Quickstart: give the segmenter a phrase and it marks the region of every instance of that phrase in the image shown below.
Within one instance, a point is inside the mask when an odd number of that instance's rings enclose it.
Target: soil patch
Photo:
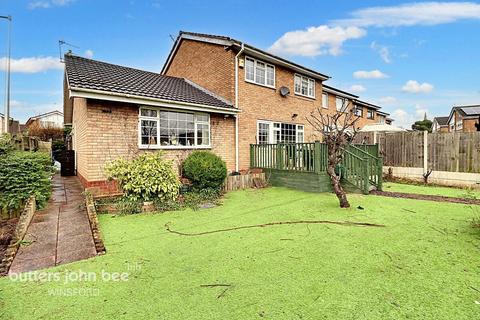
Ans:
[[[420,200],[424,200],[440,202],[445,202],[456,203],[476,205],[480,205],[480,199],[474,199],[462,198],[432,195],[417,194],[409,193],[394,192],[384,191],[371,191],[370,194],[383,196],[396,198],[400,198]]]
[[[16,226],[18,221],[18,218],[11,218],[13,219],[4,220],[0,220],[0,261],[3,259],[5,251],[10,243],[11,240],[15,231]]]

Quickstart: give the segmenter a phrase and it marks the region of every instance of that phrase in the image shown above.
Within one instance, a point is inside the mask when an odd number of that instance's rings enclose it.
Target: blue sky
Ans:
[[[13,15],[12,115],[22,121],[35,114],[62,108],[62,92],[63,66],[59,63],[58,40],[62,39],[78,47],[70,48],[78,54],[100,60],[159,72],[172,45],[171,35],[176,36],[180,30],[226,35],[246,42],[332,76],[327,83],[338,88],[357,93],[365,100],[379,104],[396,119],[398,125],[408,126],[426,112],[430,116],[447,115],[452,105],[480,103],[480,65],[478,57],[480,50],[480,3],[468,2],[327,1],[207,1],[117,0],[0,0],[0,15]],[[5,57],[6,23],[0,20],[0,57]],[[3,90],[1,90],[1,113],[4,105]],[[4,76],[2,72],[0,88],[3,89]],[[3,58],[0,62],[0,71],[4,68]]]

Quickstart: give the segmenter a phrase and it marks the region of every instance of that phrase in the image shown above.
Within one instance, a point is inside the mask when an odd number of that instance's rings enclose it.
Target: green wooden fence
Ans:
[[[252,144],[250,147],[250,167],[255,168],[299,172],[307,172],[319,174],[325,174],[327,167],[327,145],[319,142],[313,143],[302,143],[288,144],[284,143],[270,144]],[[349,145],[344,151],[344,155],[340,169],[343,179],[353,185],[364,193],[368,193],[372,185],[378,190],[382,189],[382,160],[378,155],[378,145]]]

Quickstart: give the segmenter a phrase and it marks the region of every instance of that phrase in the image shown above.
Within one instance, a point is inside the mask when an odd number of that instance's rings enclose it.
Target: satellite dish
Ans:
[[[289,88],[288,88],[284,86],[282,86],[279,90],[281,96],[285,97],[286,96],[290,93],[290,92]]]

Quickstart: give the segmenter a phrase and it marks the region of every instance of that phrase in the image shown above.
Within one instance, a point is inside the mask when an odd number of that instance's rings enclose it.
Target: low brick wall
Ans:
[[[0,264],[0,275],[5,275],[7,274],[20,246],[21,241],[23,240],[29,226],[36,210],[36,201],[34,196],[31,196],[27,201],[23,210],[19,218],[15,231],[8,247]]]
[[[95,206],[92,194],[87,193],[86,198],[86,207],[92,233],[96,250],[98,255],[102,255],[106,253],[106,251],[100,232],[99,228],[97,215]]]

